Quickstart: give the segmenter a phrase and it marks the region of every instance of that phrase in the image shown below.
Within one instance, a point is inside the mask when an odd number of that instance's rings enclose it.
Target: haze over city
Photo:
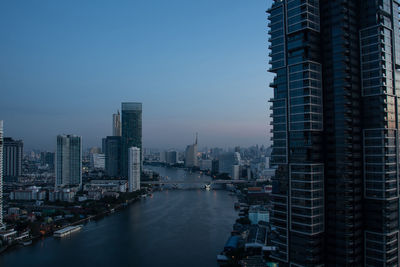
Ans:
[[[194,2],[181,0],[165,1],[160,0],[144,1],[119,1],[118,5],[108,1],[3,1],[0,5],[0,32],[2,39],[0,46],[0,75],[2,94],[0,101],[0,113],[5,124],[5,135],[23,139],[26,149],[42,148],[52,150],[55,146],[55,135],[62,133],[73,133],[83,136],[83,147],[100,146],[102,137],[111,134],[111,114],[120,109],[120,103],[126,101],[143,102],[143,145],[147,147],[168,148],[172,147],[181,148],[193,141],[195,132],[199,132],[200,146],[233,146],[237,145],[270,144],[269,135],[268,100],[272,95],[272,90],[267,86],[272,76],[267,73],[267,31],[265,10],[271,5],[270,1],[208,0]]]

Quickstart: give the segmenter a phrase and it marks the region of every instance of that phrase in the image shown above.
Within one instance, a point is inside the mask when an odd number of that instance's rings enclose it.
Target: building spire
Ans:
[[[197,146],[198,142],[198,133],[196,131],[196,136],[195,143]]]

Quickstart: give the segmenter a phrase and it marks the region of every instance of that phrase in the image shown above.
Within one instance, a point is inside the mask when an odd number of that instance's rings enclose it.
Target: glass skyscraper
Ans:
[[[58,135],[57,138],[56,163],[56,180],[55,187],[72,186],[77,186],[81,187],[82,183],[82,150],[81,137],[73,135]]]
[[[128,149],[131,147],[138,147],[142,152],[142,103],[130,102],[122,103],[121,109],[122,121],[122,135],[121,144],[122,142],[121,151],[121,173],[123,178],[128,179]]]
[[[107,136],[105,139],[104,151],[103,151],[105,155],[105,166],[107,175],[111,176],[112,177],[120,177],[121,173],[121,136]]]
[[[368,0],[362,1],[340,0],[275,0],[268,12],[269,16],[271,71],[276,74],[271,86],[275,92],[272,101],[273,149],[271,163],[277,167],[273,183],[273,210],[271,220],[273,228],[273,242],[278,249],[272,257],[285,266],[398,266],[399,250],[399,205],[398,94],[400,87],[398,72],[400,66],[399,3],[393,0]]]
[[[17,181],[17,178],[21,176],[22,172],[23,145],[23,140],[14,140],[8,137],[4,137],[3,140],[3,177],[5,181]]]
[[[2,171],[3,167],[3,122],[4,121],[0,120],[0,227],[4,226],[3,225],[3,169]]]

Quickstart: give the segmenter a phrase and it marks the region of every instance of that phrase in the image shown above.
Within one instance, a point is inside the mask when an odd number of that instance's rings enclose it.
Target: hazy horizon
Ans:
[[[273,75],[267,73],[268,51],[267,19],[265,12],[271,1],[208,0],[196,1],[173,0],[167,2],[160,0],[121,1],[116,5],[107,1],[42,1],[38,2],[22,1],[9,1],[0,3],[0,33],[3,37],[0,47],[0,75],[2,94],[0,101],[0,120],[4,120],[4,136],[22,139],[26,149],[54,150],[57,134],[75,134],[83,137],[83,147],[101,146],[101,138],[111,134],[112,116],[120,107],[121,102],[143,102],[143,147],[166,149],[174,147],[180,149],[193,142],[195,132],[199,133],[199,146],[217,147],[248,146],[259,144],[270,145],[268,100],[273,94],[268,85]]]

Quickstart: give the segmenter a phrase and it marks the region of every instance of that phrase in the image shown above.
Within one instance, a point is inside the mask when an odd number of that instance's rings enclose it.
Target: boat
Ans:
[[[206,184],[205,187],[205,188],[208,192],[211,188],[211,185],[210,184]]]
[[[79,225],[75,226],[69,226],[54,232],[53,236],[57,238],[61,238],[71,234],[80,230],[84,226],[82,225]]]
[[[32,244],[32,239],[25,239],[27,240],[22,240],[21,243],[23,246],[28,246]]]

